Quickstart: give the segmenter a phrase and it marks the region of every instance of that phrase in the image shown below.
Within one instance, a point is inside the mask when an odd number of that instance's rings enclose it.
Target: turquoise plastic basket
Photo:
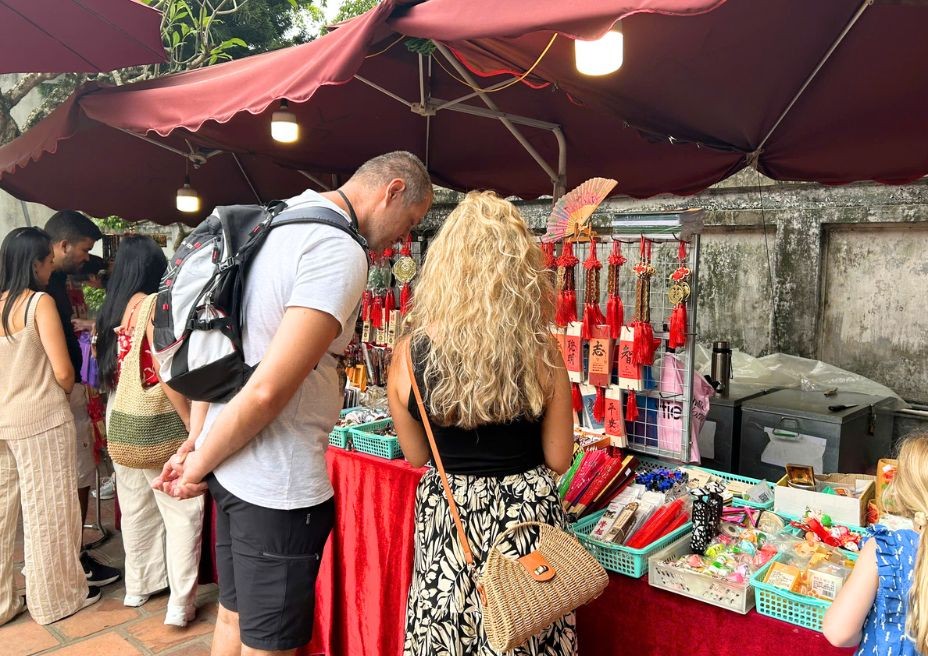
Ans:
[[[755,592],[755,608],[758,613],[789,623],[820,632],[824,615],[832,602],[796,594],[787,590],[767,584],[764,580],[767,572],[783,555],[779,554],[752,576],[751,583]],[[856,555],[845,552],[851,560],[856,560]]]
[[[571,526],[571,530],[585,547],[605,569],[634,578],[639,578],[648,572],[648,558],[655,553],[692,529],[692,523],[688,522],[652,544],[642,549],[634,549],[623,546],[597,540],[589,536],[599,520],[606,511],[602,510],[584,518]]]
[[[351,447],[349,434],[352,427],[350,426],[343,427],[335,426],[329,436],[329,445],[339,448],[346,449],[350,449]],[[356,407],[344,409],[340,412],[340,418],[344,417],[351,412],[360,409]]]
[[[737,481],[752,485],[760,483],[759,479],[752,478],[715,470],[694,465],[675,462],[666,462],[636,455],[642,468],[646,470],[662,467],[669,468],[675,468],[681,466],[689,467],[710,473],[714,476],[730,481]],[[773,492],[774,487],[770,482],[766,482],[771,491],[771,498],[769,502],[762,504],[746,500],[738,499],[733,499],[733,505],[768,510],[772,509],[774,505]]]
[[[800,520],[798,516],[782,513],[776,513],[782,518],[787,521],[787,526],[782,530],[801,539],[804,535],[802,530],[798,528],[790,526],[788,522]],[[868,538],[872,536],[872,532],[867,528],[849,524],[837,524],[846,527],[852,531],[863,536],[860,544],[861,548]],[[841,553],[855,560],[858,553],[846,549],[838,548]]]
[[[350,438],[355,450],[371,455],[387,459],[398,459],[403,457],[397,437],[379,435],[372,432],[393,425],[392,418],[379,421],[352,427],[350,431]]]

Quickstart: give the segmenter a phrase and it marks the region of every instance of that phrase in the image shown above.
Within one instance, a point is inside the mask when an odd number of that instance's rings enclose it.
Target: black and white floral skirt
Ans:
[[[497,656],[501,654],[488,645],[482,626],[481,606],[476,588],[476,575],[468,570],[438,473],[430,470],[421,480],[417,489],[414,570],[408,601],[404,656]],[[539,521],[565,528],[566,522],[553,481],[547,469],[540,467],[524,473],[500,478],[459,475],[448,475],[473,554],[477,572],[481,574],[487,553],[499,535],[509,527],[522,522]],[[574,614],[569,614],[521,647],[506,653],[507,656],[569,656],[577,653]],[[534,538],[531,531],[518,531],[500,545],[504,552],[515,557],[532,551]]]

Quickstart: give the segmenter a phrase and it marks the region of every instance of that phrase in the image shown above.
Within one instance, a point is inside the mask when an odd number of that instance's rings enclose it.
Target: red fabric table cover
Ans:
[[[317,584],[317,600],[313,642],[300,654],[358,655],[401,654],[404,640],[406,601],[412,573],[415,488],[426,469],[415,469],[404,460],[389,461],[359,453],[330,448],[327,454],[328,471],[335,491],[336,523],[325,549]]]
[[[391,461],[332,448],[327,454],[327,463],[336,496],[336,524],[325,550],[318,581],[314,638],[309,647],[298,652],[302,656],[325,654],[332,656],[398,656],[402,654],[406,600],[412,574],[415,488],[426,469],[415,469],[403,460]],[[686,654],[690,656],[850,656],[854,650],[834,649],[821,634],[751,612],[744,616],[648,586],[647,577],[638,580],[610,574],[610,583],[603,595],[578,611],[579,648],[583,656],[603,656],[627,653],[639,656]]]

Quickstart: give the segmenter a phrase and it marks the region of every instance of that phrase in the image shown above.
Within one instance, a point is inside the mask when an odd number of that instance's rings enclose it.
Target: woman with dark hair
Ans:
[[[37,623],[46,625],[76,612],[101,598],[99,588],[89,587],[79,560],[82,532],[76,488],[75,428],[67,397],[74,384],[75,376],[54,299],[39,290],[45,287],[53,270],[53,253],[50,238],[43,230],[30,227],[11,230],[0,247],[0,430],[0,626],[25,610],[25,600],[16,594],[13,559],[16,530],[21,507],[23,515],[26,584],[30,612]]]
[[[204,502],[203,497],[181,500],[152,489],[149,483],[160,474],[160,469],[140,469],[128,467],[114,461],[117,496],[122,514],[122,533],[126,557],[125,564],[126,606],[142,606],[153,593],[171,587],[164,624],[183,627],[194,617]],[[189,425],[189,403],[185,398],[161,382],[158,373],[158,364],[151,351],[153,327],[146,311],[167,267],[167,260],[161,248],[149,236],[131,235],[121,239],[107,290],[107,294],[96,323],[96,348],[101,388],[114,393],[120,374],[139,376],[145,388],[160,385],[185,425]],[[138,321],[147,322],[144,340],[140,347],[140,372],[121,372],[122,361],[132,347],[132,336]]]

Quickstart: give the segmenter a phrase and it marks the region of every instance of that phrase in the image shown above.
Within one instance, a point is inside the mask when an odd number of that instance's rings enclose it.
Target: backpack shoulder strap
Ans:
[[[340,213],[330,208],[317,206],[298,210],[299,216],[287,217],[272,221],[270,225],[271,229],[285,225],[302,224],[318,224],[327,225],[338,229],[352,237],[362,248],[366,254],[369,249],[366,239],[351,225],[347,223]],[[296,215],[297,210],[293,210]]]

